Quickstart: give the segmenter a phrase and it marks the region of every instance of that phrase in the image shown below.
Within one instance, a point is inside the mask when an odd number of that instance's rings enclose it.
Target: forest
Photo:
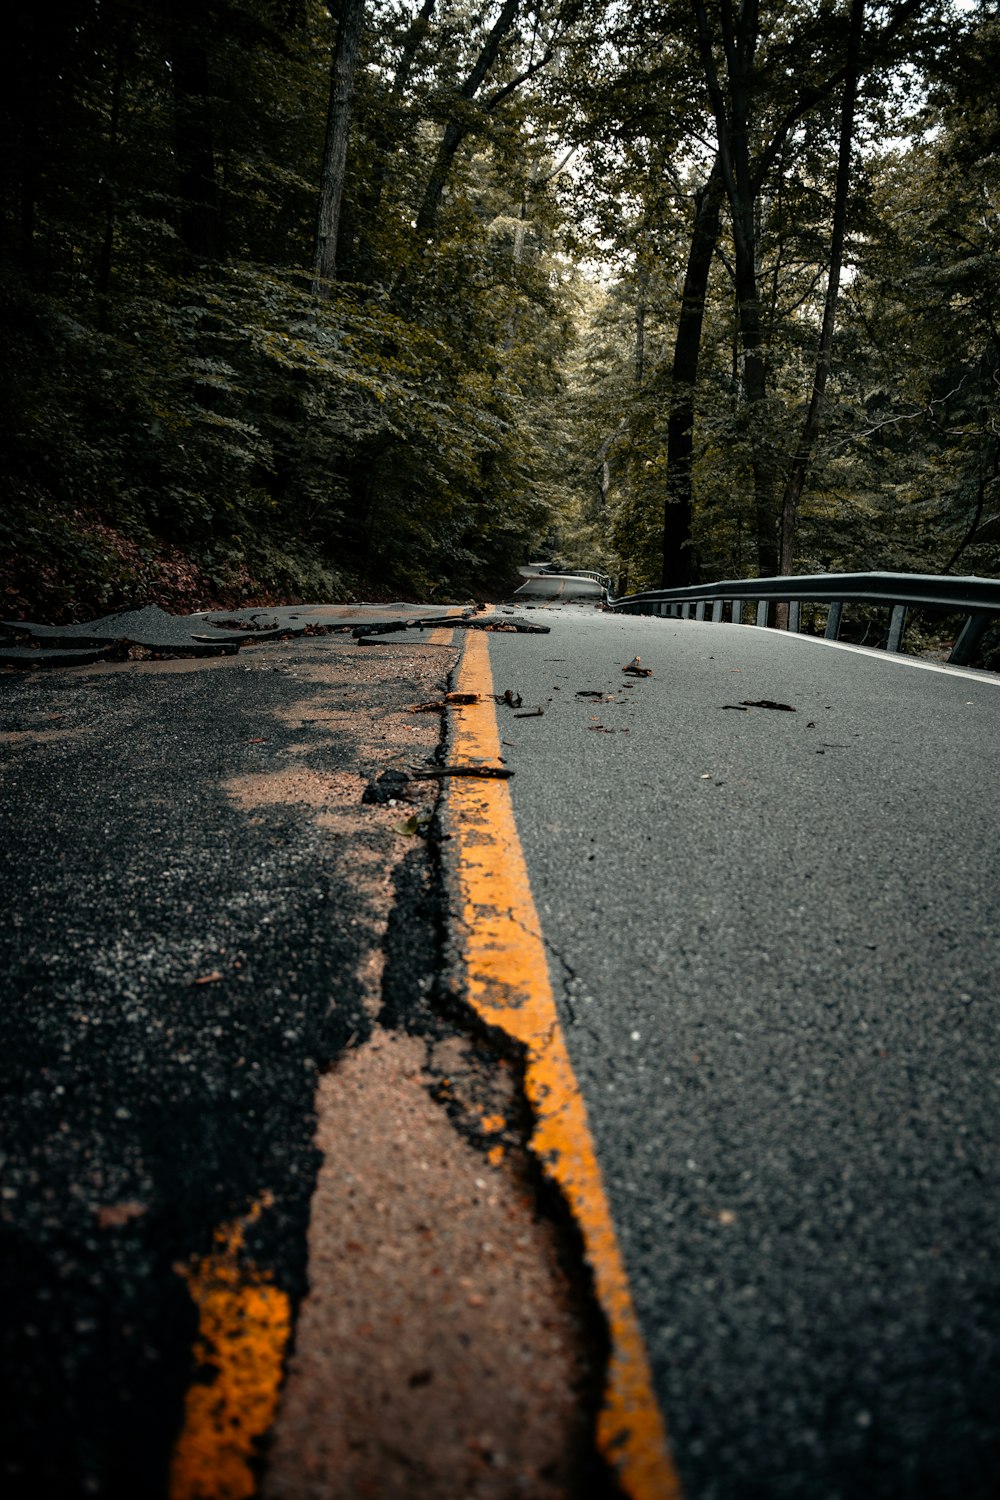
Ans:
[[[863,569],[998,574],[1000,548],[1000,8],[950,0],[306,0],[15,0],[2,59],[3,160],[0,175],[1,456],[0,577],[4,618],[71,620],[147,602],[187,608],[311,599],[502,597],[520,564],[535,555],[607,570],[626,589],[762,574]]]

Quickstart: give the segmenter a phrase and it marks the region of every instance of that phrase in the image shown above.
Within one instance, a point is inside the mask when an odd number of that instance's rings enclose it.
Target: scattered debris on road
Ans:
[[[377,644],[380,636],[408,630],[433,629],[444,627],[451,629],[480,630],[489,633],[528,633],[535,634],[550,633],[550,627],[532,624],[517,620],[499,621],[493,617],[479,618],[439,616],[427,618],[407,618],[396,620],[367,623],[355,626],[352,633],[359,644]]]
[[[541,706],[535,708],[515,713],[515,718],[526,718],[543,716],[544,710]]]
[[[654,674],[651,668],[641,666],[641,657],[635,656],[629,663],[622,667],[622,672],[628,675],[636,677],[650,677]]]
[[[788,712],[798,712],[793,706],[766,699],[760,700],[741,700],[740,704],[727,704],[722,706],[724,710],[729,710],[746,712],[751,708],[763,708],[768,710]],[[815,727],[811,725],[807,727]]]
[[[442,698],[409,706],[407,712],[411,713],[434,712],[443,712],[450,706],[468,706],[476,704],[481,700],[479,694],[454,692],[448,692]]]

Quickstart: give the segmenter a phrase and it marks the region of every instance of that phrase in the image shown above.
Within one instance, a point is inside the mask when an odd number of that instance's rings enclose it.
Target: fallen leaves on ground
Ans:
[[[654,674],[651,668],[641,666],[641,657],[635,656],[629,663],[622,667],[623,673],[638,677],[650,677]]]
[[[204,975],[195,978],[192,983],[199,986],[220,981],[224,978],[222,972],[216,969]]]
[[[425,812],[413,814],[402,823],[394,826],[394,831],[404,836],[414,836],[426,831],[431,821],[431,815]]]

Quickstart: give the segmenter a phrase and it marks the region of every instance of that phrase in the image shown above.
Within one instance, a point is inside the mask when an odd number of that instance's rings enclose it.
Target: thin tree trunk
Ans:
[[[800,439],[787,476],[782,503],[780,568],[783,574],[791,574],[794,564],[794,543],[799,504],[819,430],[832,358],[832,351],[843,259],[856,102],[864,18],[864,0],[852,0],[848,43],[847,64],[842,107],[829,269],[822,325],[812,392]]]
[[[721,227],[721,210],[724,188],[721,164],[717,156],[707,183],[697,192],[695,217],[675,340],[671,385],[672,397],[667,439],[667,492],[664,506],[662,588],[683,587],[692,581],[692,564],[690,544],[693,501],[692,483],[695,395],[709,274]]]
[[[521,197],[512,251],[512,257],[514,264],[519,266],[525,263],[530,200],[541,178],[542,161],[540,155],[536,153],[532,158],[529,169],[528,180]]]
[[[610,434],[601,445],[596,454],[596,472],[601,512],[605,511],[608,504],[611,486],[610,451],[615,442],[628,431],[628,422],[622,422],[615,431]]]
[[[469,112],[463,108],[446,125],[417,216],[415,228],[418,240],[427,240],[435,229],[444,189],[459,147],[470,130]],[[507,0],[488,36],[470,73],[458,92],[458,98],[464,106],[472,103],[496,60],[503,42],[514,26],[522,0]]]
[[[994,439],[991,468],[987,473],[985,464],[981,461],[977,490],[977,499],[973,518],[961,541],[941,570],[944,574],[950,572],[968,546],[972,543],[981,524],[986,501],[988,488],[995,483],[1000,475],[1000,443]],[[984,408],[980,416],[980,432],[983,437],[988,430],[988,409]]]
[[[642,386],[645,375],[645,351],[647,300],[649,273],[645,267],[639,267],[635,317],[635,340],[634,381],[637,388]]]
[[[364,20],[365,0],[344,0],[331,66],[330,90],[319,198],[313,272],[313,293],[319,299],[328,300],[336,272],[338,239],[358,50]]]
[[[424,0],[421,8],[408,27],[384,111],[374,127],[372,139],[377,155],[368,191],[361,204],[365,218],[370,221],[377,217],[389,175],[389,163],[391,154],[401,139],[404,116],[401,106],[421,43],[426,36],[436,5],[436,0]],[[371,258],[366,246],[360,258],[364,262]]]

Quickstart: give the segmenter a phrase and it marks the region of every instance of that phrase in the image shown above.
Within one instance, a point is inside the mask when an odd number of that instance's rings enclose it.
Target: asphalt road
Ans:
[[[426,785],[412,805],[363,805],[366,779],[434,754],[438,724],[404,709],[443,688],[453,652],[403,643],[367,650],[338,637],[251,649],[218,661],[136,662],[3,678],[0,688],[0,1102],[2,1106],[0,1228],[0,1486],[6,1497],[163,1496],[189,1384],[210,1378],[191,1356],[199,1326],[190,1273],[228,1225],[239,1224],[241,1259],[296,1309],[308,1283],[306,1232],[320,1158],[314,1140],[319,1079],[347,1049],[363,1049],[387,1009],[405,1030],[433,980],[433,916],[421,911],[425,843],[397,826],[426,809]],[[397,891],[397,936],[384,925],[394,886]]]
[[[574,1066],[584,1091],[687,1500],[923,1500],[996,1496],[1000,1469],[1000,1300],[997,1275],[998,1085],[997,971],[1000,684],[995,678],[910,664],[744,627],[612,616],[581,607],[545,609],[548,637],[491,637],[494,683],[545,709],[541,718],[501,717],[516,812]],[[654,675],[631,678],[621,670],[637,654]],[[743,706],[761,699],[794,709]]]
[[[214,1426],[244,1423],[237,1491],[330,1498],[430,1496],[596,1497],[604,1481],[588,1447],[604,1349],[571,1232],[538,1188],[509,1054],[494,1051],[440,987],[444,934],[425,781],[411,783],[400,806],[362,802],[366,782],[437,754],[440,719],[406,710],[442,694],[457,648],[416,632],[358,647],[344,635],[254,646],[210,662],[137,660],[3,678],[0,705],[0,965],[2,1476],[5,1496],[163,1496],[182,1428],[197,1461],[191,1393],[221,1391],[247,1344],[237,1308],[234,1352],[204,1355],[208,1261],[230,1309],[235,1286],[289,1312],[268,1376],[283,1409],[250,1428],[238,1386]],[[1000,684],[984,674],[937,670],[744,627],[618,617],[593,608],[595,586],[549,580],[522,593],[523,617],[549,634],[489,634],[496,692],[511,688],[534,718],[497,706],[514,803],[574,1067],[583,1091],[687,1500],[984,1500],[997,1492],[1000,1364],[997,1276],[997,851]],[[175,1497],[222,1495],[189,1475]],[[650,677],[621,672],[637,654]]]

